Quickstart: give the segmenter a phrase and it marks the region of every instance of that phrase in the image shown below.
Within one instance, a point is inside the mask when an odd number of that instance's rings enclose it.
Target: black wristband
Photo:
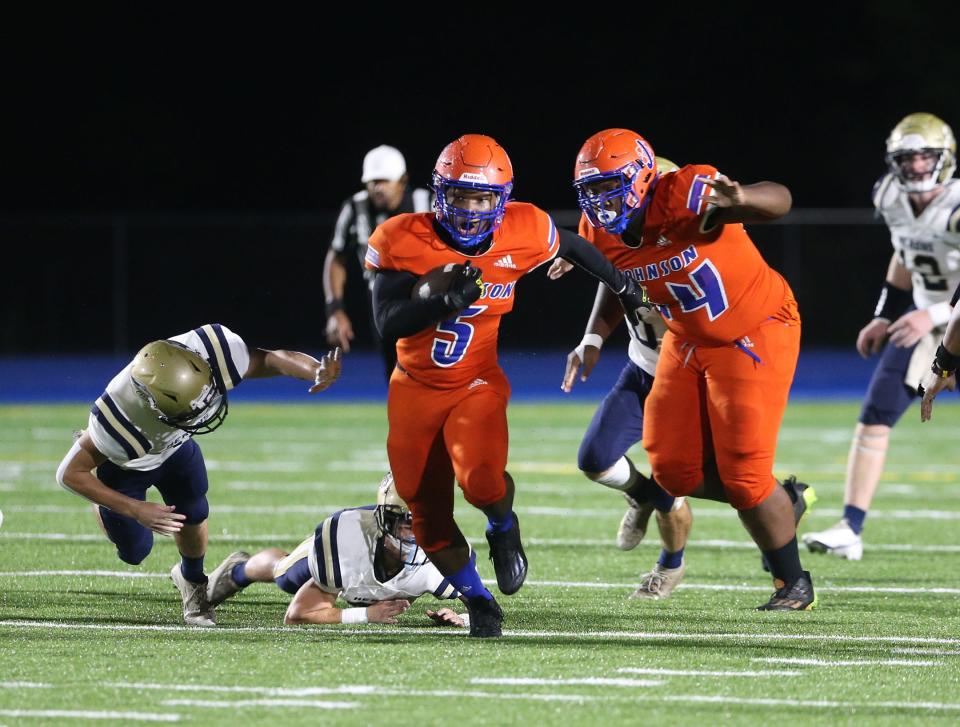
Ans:
[[[901,289],[885,281],[874,314],[875,317],[881,318],[891,321],[896,320],[909,306],[912,302],[912,291]]]
[[[953,354],[945,348],[941,342],[936,352],[934,363],[934,370],[939,369],[941,373],[937,374],[945,377],[950,375],[960,367],[960,356]]]
[[[326,302],[325,308],[327,319],[337,312],[345,309],[343,299],[333,299]]]

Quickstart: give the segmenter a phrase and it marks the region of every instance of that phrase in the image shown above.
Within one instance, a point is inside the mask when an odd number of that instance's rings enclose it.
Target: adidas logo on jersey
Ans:
[[[661,235],[656,242],[656,245],[660,247],[665,247],[671,245],[672,241],[665,236]]]
[[[512,258],[513,257],[509,254],[496,261],[494,265],[498,267],[517,269],[517,265],[513,262]]]
[[[468,387],[468,391],[478,386],[485,385],[489,382],[481,378],[475,378]]]

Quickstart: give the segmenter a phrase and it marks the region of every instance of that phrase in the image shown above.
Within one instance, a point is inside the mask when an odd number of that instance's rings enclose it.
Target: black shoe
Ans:
[[[817,600],[809,571],[802,571],[803,575],[792,584],[785,584],[780,580],[780,587],[776,590],[767,603],[760,606],[755,610],[766,611],[809,611],[817,606]]]
[[[488,599],[482,596],[477,596],[466,600],[470,621],[470,629],[469,636],[480,638],[502,637],[502,626],[503,616],[501,608],[495,599]]]
[[[810,485],[798,481],[795,475],[790,475],[780,484],[787,493],[793,504],[795,520],[795,526],[799,524],[806,513],[817,501],[817,497],[815,491]],[[770,572],[769,565],[765,556],[761,555],[761,561],[762,567],[765,572]]]
[[[487,532],[486,537],[488,541],[499,590],[506,595],[511,595],[517,592],[523,584],[527,574],[528,564],[521,541],[517,516],[514,513],[512,526],[507,532]]]

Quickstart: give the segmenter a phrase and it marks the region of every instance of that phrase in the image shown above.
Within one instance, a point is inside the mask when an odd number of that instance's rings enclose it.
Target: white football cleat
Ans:
[[[681,560],[681,566],[672,569],[664,568],[657,562],[651,572],[642,576],[639,586],[628,598],[635,599],[661,600],[669,597],[682,580],[685,572],[685,560]]]
[[[649,502],[639,502],[625,493],[624,497],[628,504],[628,508],[622,518],[617,532],[616,543],[618,548],[626,551],[634,549],[644,538],[650,517],[654,510],[653,504]]]
[[[236,584],[232,576],[233,568],[238,564],[247,562],[250,558],[249,554],[243,551],[236,551],[228,556],[209,576],[207,587],[207,599],[211,607],[217,606],[244,588]]]
[[[846,520],[842,518],[840,522],[825,530],[818,532],[807,533],[803,535],[803,541],[810,551],[829,554],[849,560],[857,561],[862,559],[863,549],[862,539],[860,535],[854,532]]]
[[[171,570],[171,577],[182,598],[184,623],[191,626],[210,627],[216,626],[214,609],[207,600],[207,583],[194,583],[186,579],[182,574],[180,564],[176,563]]]

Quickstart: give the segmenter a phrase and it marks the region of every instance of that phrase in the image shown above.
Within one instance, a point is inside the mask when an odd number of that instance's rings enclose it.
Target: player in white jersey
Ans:
[[[376,505],[338,511],[319,524],[314,532],[289,554],[278,548],[268,548],[251,556],[241,551],[231,553],[211,575],[207,599],[216,606],[254,582],[272,582],[293,597],[284,616],[285,624],[396,623],[396,616],[407,610],[413,600],[424,594],[431,594],[438,599],[459,599],[460,594],[429,560],[416,543],[412,531],[412,516],[406,504],[396,493],[392,474],[387,473],[380,485]],[[465,627],[467,618],[448,608],[425,611],[437,623]],[[351,607],[341,609],[335,605],[339,597]]]
[[[227,414],[227,393],[246,379],[284,375],[311,382],[310,394],[325,390],[338,378],[341,366],[339,348],[318,360],[304,353],[248,347],[240,337],[221,324],[210,324],[173,337],[148,343],[111,381],[91,409],[87,429],[81,433],[60,464],[55,477],[61,486],[92,501],[99,525],[114,544],[121,560],[134,565],[141,563],[152,550],[153,533],[174,537],[182,560],[171,569],[171,577],[181,594],[185,623],[198,626],[215,626],[215,612],[207,601],[203,562],[207,544],[208,482],[203,456],[192,436],[213,431],[222,424]],[[156,485],[164,504],[146,502],[146,490]]]
[[[874,204],[889,228],[894,250],[874,317],[859,333],[856,346],[862,357],[881,352],[853,437],[847,464],[843,519],[827,530],[805,534],[803,539],[810,550],[859,561],[863,552],[861,531],[882,474],[891,430],[917,394],[917,388],[930,363],[951,314],[950,297],[960,281],[960,181],[952,177],[956,167],[956,143],[949,125],[930,113],[912,113],[898,123],[887,140],[888,173],[874,187]]]

